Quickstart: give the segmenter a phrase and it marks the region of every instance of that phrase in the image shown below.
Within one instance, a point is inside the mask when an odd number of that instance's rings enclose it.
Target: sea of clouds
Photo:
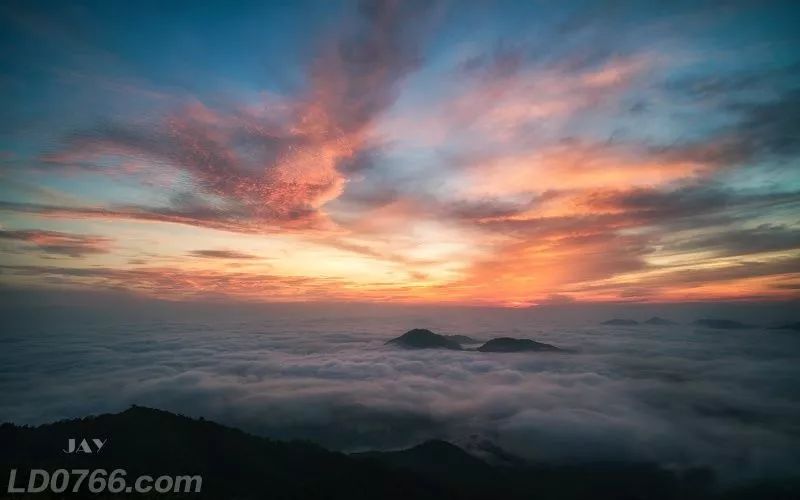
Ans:
[[[518,312],[427,309],[421,312],[324,314],[272,311],[268,314],[194,315],[180,319],[156,315],[84,318],[16,315],[0,338],[0,420],[28,425],[98,413],[120,411],[135,403],[217,421],[270,437],[310,439],[341,450],[388,449],[413,445],[429,438],[444,438],[482,454],[495,445],[525,459],[549,462],[612,460],[646,460],[674,466],[711,465],[724,476],[760,477],[790,473],[800,465],[800,339],[795,332],[764,329],[716,331],[687,326],[600,326],[596,321],[530,318]],[[413,327],[427,327],[444,334],[464,334],[483,339],[504,336],[531,338],[572,350],[567,353],[483,353],[471,351],[409,350],[385,345],[385,341]]]

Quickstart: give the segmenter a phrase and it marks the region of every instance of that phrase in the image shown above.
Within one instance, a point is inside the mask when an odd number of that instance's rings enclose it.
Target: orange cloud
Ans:
[[[464,183],[466,195],[491,195],[498,196],[530,192],[542,192],[550,190],[587,190],[609,188],[620,186],[633,187],[649,187],[665,185],[675,181],[701,177],[710,170],[708,166],[698,162],[682,161],[668,161],[653,155],[629,150],[623,147],[571,142],[510,156],[500,156],[483,160],[479,159],[468,169]]]
[[[127,282],[138,292],[173,299],[218,293],[248,300],[372,300],[456,302],[519,305],[568,300],[694,300],[706,297],[787,297],[797,293],[795,258],[800,234],[794,218],[800,197],[787,186],[760,194],[720,187],[714,177],[755,157],[786,158],[795,153],[793,110],[799,100],[796,91],[771,102],[742,104],[726,111],[742,119],[690,142],[656,146],[643,139],[606,140],[652,81],[664,58],[652,53],[587,59],[525,58],[525,50],[458,64],[422,94],[412,90],[400,110],[393,107],[400,85],[419,62],[419,12],[415,3],[386,1],[362,3],[360,15],[327,41],[307,67],[307,86],[294,95],[264,94],[259,103],[216,105],[183,100],[140,122],[106,123],[71,135],[65,148],[40,156],[38,166],[94,176],[107,173],[143,188],[144,196],[114,203],[59,201],[0,201],[0,209],[22,219],[60,218],[79,223],[126,220],[143,221],[131,234],[164,236],[158,223],[194,227],[184,233],[199,238],[173,254],[197,257],[190,266],[171,254],[177,268],[97,269],[15,267],[10,272],[20,279],[48,277],[70,286],[117,287]],[[37,234],[5,231],[1,237],[46,252],[70,256],[117,252],[106,238],[41,231]],[[262,238],[256,252],[214,243],[219,234],[206,229],[238,233],[235,238]],[[265,242],[293,242],[274,252]],[[775,220],[758,219],[768,210]]]

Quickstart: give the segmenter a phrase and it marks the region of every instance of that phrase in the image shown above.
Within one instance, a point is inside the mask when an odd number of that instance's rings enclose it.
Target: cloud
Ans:
[[[224,211],[205,206],[192,206],[180,205],[176,207],[165,207],[157,208],[142,206],[113,206],[109,208],[97,207],[84,207],[68,205],[50,205],[34,203],[0,202],[0,210],[34,214],[54,218],[88,219],[131,220],[149,222],[163,222],[210,228],[237,232],[250,233],[265,232],[273,226],[260,224],[250,219],[239,217],[239,213],[231,210]]]
[[[502,289],[508,302],[514,305],[525,305],[546,301],[553,296],[553,289],[563,292],[574,291],[571,286],[609,278],[616,275],[642,271],[648,267],[644,257],[653,251],[648,236],[625,236],[607,232],[598,232],[582,235],[559,230],[557,234],[543,234],[497,245],[490,256],[482,260],[478,260],[467,269],[463,279],[442,286],[439,293],[448,294],[475,293],[475,289],[484,290],[487,295],[494,289]]]
[[[179,267],[143,266],[125,268],[94,266],[88,267],[41,266],[33,265],[1,265],[0,275],[14,282],[46,282],[49,287],[58,286],[76,289],[123,290],[149,297],[172,301],[183,301],[205,299],[234,299],[244,301],[264,301],[266,297],[271,301],[312,301],[321,302],[330,301],[383,300],[388,295],[399,301],[407,301],[413,298],[413,287],[400,285],[392,282],[361,282],[345,278],[321,276],[317,277],[283,275],[249,270],[183,268]],[[225,254],[219,255],[215,253],[212,258],[240,258]]]
[[[569,140],[559,144],[542,146],[528,149],[520,153],[482,155],[478,153],[464,164],[469,187],[466,194],[500,193],[506,195],[517,193],[539,193],[551,190],[569,189],[574,191],[600,189],[621,186],[632,188],[638,186],[665,186],[675,182],[702,179],[712,170],[706,164],[684,160],[669,161],[643,151],[634,145],[601,144],[575,140]]]
[[[756,227],[740,229],[736,228],[676,241],[667,245],[670,250],[709,251],[713,252],[717,255],[728,256],[744,255],[768,252],[796,250],[800,250],[800,228],[777,224],[762,224]]]
[[[38,176],[75,175],[94,187],[114,184],[126,198],[59,199],[29,190],[0,200],[0,209],[28,219],[125,220],[153,223],[135,230],[159,232],[158,224],[167,223],[274,238],[291,245],[305,244],[333,257],[330,264],[292,270],[292,274],[358,274],[369,298],[439,300],[518,305],[562,295],[581,300],[675,297],[678,292],[661,278],[652,286],[652,274],[675,277],[702,253],[705,266],[721,269],[759,261],[752,269],[774,269],[765,262],[795,251],[793,213],[800,202],[791,169],[796,150],[797,63],[763,58],[766,38],[745,34],[735,61],[727,61],[708,40],[731,41],[718,30],[740,6],[722,13],[698,6],[646,8],[632,5],[541,10],[530,6],[446,8],[426,2],[379,1],[354,4],[314,41],[302,40],[309,56],[290,71],[296,85],[271,87],[258,93],[185,95],[172,89],[149,96],[146,110],[100,113],[100,119],[86,117],[60,141],[47,142],[35,159],[17,154],[8,164],[16,175],[33,165]],[[790,274],[732,277],[727,289],[717,281],[706,292],[774,297],[779,289],[791,295]],[[154,92],[163,87],[121,71],[93,85],[93,73],[70,67],[85,84],[113,88],[116,97],[138,84]],[[522,33],[507,21],[527,13],[537,22]],[[324,296],[311,275],[308,288],[295,291],[300,298]],[[482,26],[489,12],[497,29],[461,38]],[[675,279],[692,298],[703,288]],[[203,291],[225,278],[207,276],[200,280]],[[343,288],[339,297],[346,301],[354,290]],[[200,242],[189,248],[217,251]],[[247,288],[231,287],[233,297]]]
[[[699,162],[728,168],[755,163],[759,161],[782,160],[789,160],[795,157],[800,150],[800,143],[795,132],[800,124],[800,89],[794,87],[788,90],[780,91],[777,96],[759,100],[745,99],[725,103],[722,111],[736,117],[734,123],[720,128],[709,137],[704,137],[700,140],[683,141],[669,146],[653,148],[653,153],[668,159]]]
[[[800,204],[800,192],[790,190],[769,192],[746,190],[737,190],[711,182],[700,182],[691,184],[658,188],[643,188],[599,190],[588,194],[582,202],[591,209],[628,214],[640,220],[641,224],[667,223],[684,219],[699,228],[709,224],[709,216],[715,215],[722,216],[726,215],[730,218],[745,217],[757,210],[791,208]]]
[[[588,67],[573,68],[565,64],[540,65],[523,63],[522,49],[515,49],[511,55],[500,55],[498,63],[486,63],[465,73],[458,71],[441,75],[443,81],[433,86],[423,104],[394,115],[381,128],[388,136],[386,140],[417,148],[421,145],[452,153],[453,158],[446,158],[457,166],[495,158],[533,156],[532,149],[554,149],[571,139],[590,139],[574,135],[573,126],[580,120],[618,114],[618,108],[660,63],[658,56],[647,53],[610,58]],[[606,138],[595,140],[602,145]]]
[[[29,248],[33,248],[47,254],[57,255],[78,258],[90,255],[109,253],[111,249],[111,239],[107,237],[40,230],[0,230],[0,239],[22,242]]]
[[[352,169],[351,160],[372,147],[367,138],[374,121],[395,99],[395,85],[417,65],[418,34],[415,30],[426,8],[426,2],[361,2],[358,15],[341,34],[321,46],[321,52],[308,69],[310,86],[306,92],[290,97],[269,96],[259,105],[212,108],[198,101],[178,106],[155,121],[99,123],[94,129],[72,132],[64,149],[44,156],[43,160],[54,166],[90,165],[114,159],[146,165],[150,170],[172,170],[189,176],[195,196],[215,209],[197,213],[177,207],[169,214],[156,207],[138,207],[139,218],[180,221],[211,227],[229,227],[236,232],[243,227],[296,227],[319,228],[330,224],[322,206],[341,195],[345,181],[344,171]],[[105,216],[126,216],[129,211],[109,209]]]
[[[192,256],[204,258],[227,259],[258,259],[259,257],[254,255],[232,250],[225,250],[205,249],[203,250],[194,250],[188,253]]]
[[[605,460],[645,460],[672,466],[710,465],[731,480],[794,472],[797,466],[799,402],[792,391],[798,372],[795,337],[775,330],[711,333],[679,325],[657,334],[650,327],[606,331],[562,315],[559,328],[542,323],[532,311],[464,310],[431,309],[389,314],[365,312],[326,315],[290,308],[225,316],[203,307],[163,310],[170,327],[152,326],[114,320],[89,330],[48,316],[11,331],[14,350],[0,350],[1,370],[27,374],[24,386],[11,377],[0,377],[0,389],[8,396],[0,406],[3,417],[24,424],[96,412],[117,411],[135,403],[208,418],[273,437],[313,439],[344,450],[404,447],[434,436],[467,445],[477,436],[525,458],[546,463]],[[385,340],[409,328],[408,317],[437,331],[485,338],[495,336],[529,337],[576,350],[567,355],[507,354],[403,350],[384,345]],[[303,317],[303,336],[287,330],[283,325],[293,317]],[[59,343],[37,341],[43,337],[59,336]],[[59,369],[58,381],[52,378],[53,369]]]
[[[551,294],[543,300],[537,300],[536,303],[538,305],[563,305],[570,304],[576,302],[575,298],[569,295],[561,294]]]
[[[665,88],[680,98],[689,100],[698,104],[712,102],[734,107],[738,106],[750,96],[751,100],[754,93],[768,94],[777,92],[782,93],[793,86],[794,80],[800,70],[800,63],[795,62],[788,65],[765,69],[754,70],[749,68],[740,69],[722,77],[716,74],[709,74],[705,73],[668,79],[664,84]]]

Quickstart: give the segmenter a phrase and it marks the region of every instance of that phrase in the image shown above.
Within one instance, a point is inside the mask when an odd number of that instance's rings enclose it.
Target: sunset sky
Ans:
[[[126,291],[171,300],[218,298],[252,301],[364,301],[515,306],[592,301],[665,301],[793,299],[800,295],[800,14],[791,3],[592,2],[220,2],[3,2],[0,6],[0,282],[4,287]]]

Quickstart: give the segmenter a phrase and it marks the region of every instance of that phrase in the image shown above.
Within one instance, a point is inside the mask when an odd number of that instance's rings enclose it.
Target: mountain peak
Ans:
[[[515,352],[538,351],[560,351],[561,349],[552,345],[528,339],[521,339],[506,337],[501,337],[490,340],[477,349],[478,351],[485,352]]]
[[[459,343],[442,335],[437,334],[427,329],[415,328],[398,337],[388,341],[387,344],[396,344],[408,348],[420,349],[425,348],[442,348],[454,350],[462,350]]]
[[[670,320],[666,319],[656,316],[655,316],[643,322],[645,323],[643,324],[654,325],[675,325],[676,323]]]

